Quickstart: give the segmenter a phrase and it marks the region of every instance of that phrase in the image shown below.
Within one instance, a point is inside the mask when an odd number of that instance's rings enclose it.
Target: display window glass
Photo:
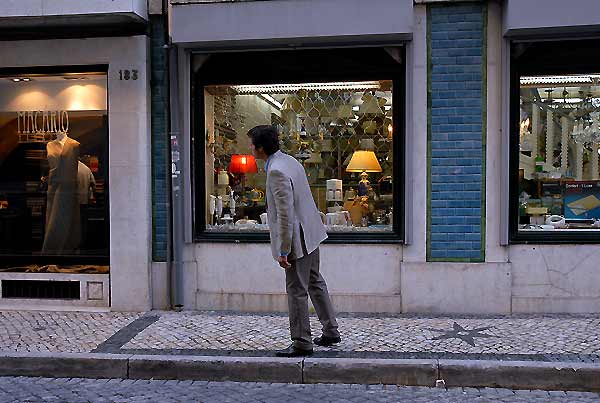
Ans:
[[[9,271],[82,273],[102,273],[108,271],[109,239],[108,224],[108,133],[107,74],[101,72],[36,74],[0,74],[0,270]]]
[[[204,96],[208,177],[206,183],[206,231],[211,232],[254,232],[268,231],[265,196],[266,175],[263,161],[255,160],[251,154],[248,130],[257,125],[274,125],[279,133],[281,150],[297,159],[304,167],[317,206],[328,232],[376,233],[392,233],[394,206],[393,143],[394,139],[392,82],[387,80],[353,82],[289,83],[262,85],[218,85],[206,86]]]
[[[251,66],[255,65],[256,70],[211,80],[202,75],[197,84],[197,111],[200,116],[196,130],[196,163],[204,172],[196,177],[196,230],[201,236],[210,239],[267,239],[269,227],[266,211],[266,173],[263,161],[253,159],[248,131],[258,125],[273,125],[279,134],[280,150],[296,158],[304,167],[314,200],[331,239],[354,240],[397,239],[400,226],[401,186],[398,163],[401,159],[402,118],[399,109],[403,108],[401,84],[402,65],[396,64],[392,73],[374,71],[369,77],[351,72],[348,61],[338,79],[333,71],[325,72],[328,60],[322,59],[323,66],[311,66],[310,75],[303,71],[302,63],[282,69],[273,76],[266,77],[259,65],[266,60],[287,62],[286,55],[277,54],[270,59],[267,51],[246,64],[243,57],[236,62]],[[301,57],[305,52],[295,54],[295,61],[310,59]],[[389,56],[382,52],[377,56],[383,59]],[[311,56],[324,55],[316,50]]]
[[[600,238],[600,74],[597,68],[599,58],[593,50],[597,45],[592,41],[583,40],[568,42],[554,42],[550,41],[512,44],[511,89],[511,241],[562,242],[597,242]],[[554,57],[559,48],[565,55],[559,59]]]
[[[519,177],[519,231],[583,231],[600,230],[600,181],[599,164],[600,154],[600,74],[520,76]]]

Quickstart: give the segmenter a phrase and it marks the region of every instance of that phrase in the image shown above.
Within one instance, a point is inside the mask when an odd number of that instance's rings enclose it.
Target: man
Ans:
[[[92,202],[96,189],[96,184],[94,176],[89,167],[80,161],[78,161],[78,170],[77,174],[78,188],[78,196],[80,208],[81,238],[80,248],[84,249],[87,243],[88,227],[88,218],[89,214],[88,205],[91,200]]]
[[[267,213],[270,232],[271,247],[274,258],[285,271],[286,277],[286,290],[288,299],[290,330],[292,343],[287,349],[279,351],[275,355],[282,357],[293,357],[310,355],[313,351],[313,343],[322,346],[328,346],[341,341],[337,323],[325,281],[319,271],[319,244],[328,237],[314,201],[303,166],[295,159],[279,150],[279,142],[277,130],[272,126],[257,126],[250,130],[252,152],[255,158],[265,160]],[[308,294],[310,296],[322,326],[322,336],[311,340],[311,333],[308,308]]]

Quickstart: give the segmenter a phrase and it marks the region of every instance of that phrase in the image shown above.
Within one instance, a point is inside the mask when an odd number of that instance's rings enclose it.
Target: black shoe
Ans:
[[[283,350],[279,350],[274,354],[278,357],[296,357],[309,356],[313,354],[313,349],[301,349],[297,348],[293,345],[290,345],[289,347]]]
[[[321,336],[313,339],[314,344],[325,347],[333,345],[341,342],[341,338],[340,336],[334,337]]]

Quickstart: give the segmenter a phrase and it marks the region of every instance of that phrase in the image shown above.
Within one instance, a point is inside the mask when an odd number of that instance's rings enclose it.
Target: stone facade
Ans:
[[[191,158],[191,51],[212,49],[243,50],[309,46],[322,47],[405,44],[406,88],[405,159],[402,163],[405,175],[405,214],[406,244],[327,244],[322,246],[322,269],[338,311],[359,312],[420,312],[453,313],[594,312],[600,310],[600,288],[596,260],[600,255],[600,246],[571,244],[525,245],[510,244],[507,240],[506,212],[508,161],[508,82],[510,37],[537,38],[545,24],[552,24],[551,34],[574,39],[600,26],[600,15],[580,10],[595,10],[593,0],[573,0],[571,7],[576,14],[566,13],[561,0],[548,0],[553,5],[537,12],[535,0],[477,1],[379,0],[367,1],[321,0],[316,10],[313,2],[249,1],[204,5],[199,1],[172,1],[172,27],[165,26],[160,3],[153,0],[148,17],[146,1],[117,2],[112,6],[128,4],[130,15],[147,21],[148,35],[7,41],[0,43],[5,68],[47,65],[100,64],[109,66],[111,247],[110,297],[101,303],[119,311],[168,308],[170,227],[169,83],[166,45],[178,47],[179,63],[178,82],[182,139],[182,175],[186,192],[192,187]],[[286,311],[284,275],[271,259],[267,245],[260,243],[228,243],[192,242],[192,195],[185,195],[186,229],[183,261],[184,309],[228,309],[240,311]],[[132,67],[140,70],[140,81],[117,82],[118,70]],[[270,14],[279,12],[283,15],[297,15],[304,24],[294,24]],[[229,23],[199,24],[197,17]],[[104,13],[117,15],[120,9],[101,9]],[[174,44],[167,44],[165,30],[169,30]],[[335,12],[344,3],[349,13]],[[3,17],[22,15],[13,10]]]
[[[310,24],[297,30],[277,25],[272,38],[263,30],[243,20],[238,31],[219,30],[204,34],[203,29],[191,30],[188,25],[177,25],[173,41],[184,49],[202,49],[207,46],[243,48],[246,40],[249,47],[275,47],[287,42],[351,46],[354,40],[379,42],[373,33],[394,35],[406,44],[407,91],[406,108],[405,212],[407,241],[404,245],[369,244],[322,245],[323,270],[337,309],[341,311],[389,312],[515,313],[522,312],[589,312],[599,309],[600,291],[595,286],[598,274],[593,270],[597,247],[593,245],[511,245],[506,240],[507,157],[505,144],[508,140],[507,78],[509,65],[506,59],[510,39],[506,35],[515,29],[523,37],[538,35],[551,10],[545,8],[538,19],[533,9],[535,1],[395,1],[394,8],[384,1],[377,1],[369,6],[356,2],[351,8],[356,11],[364,5],[366,14],[381,6],[389,12],[371,28],[363,18],[360,24],[341,24],[337,15],[329,16],[327,31],[314,29]],[[244,311],[286,310],[283,275],[269,257],[265,244],[191,243],[185,245],[185,309],[228,309]],[[246,2],[210,7],[211,19],[237,18],[235,10],[264,10],[264,2]],[[206,8],[199,1],[194,4],[174,5],[174,18],[187,21]],[[304,15],[303,4],[272,1],[270,11],[292,6],[298,15]],[[600,25],[600,17],[586,15],[586,30],[593,24]],[[329,10],[337,4],[335,0],[323,0],[322,10]],[[577,34],[577,21],[560,23]],[[530,10],[525,21],[518,10]],[[392,24],[388,17],[399,14]],[[187,110],[181,114],[188,118],[191,112]]]

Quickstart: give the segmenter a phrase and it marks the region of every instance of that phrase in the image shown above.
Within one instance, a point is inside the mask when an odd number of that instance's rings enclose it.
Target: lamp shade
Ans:
[[[372,151],[355,151],[346,169],[347,172],[382,172],[382,169],[380,165],[374,152]]]
[[[229,172],[234,173],[257,173],[257,165],[254,156],[250,155],[235,154],[231,156],[231,161],[229,167]]]

